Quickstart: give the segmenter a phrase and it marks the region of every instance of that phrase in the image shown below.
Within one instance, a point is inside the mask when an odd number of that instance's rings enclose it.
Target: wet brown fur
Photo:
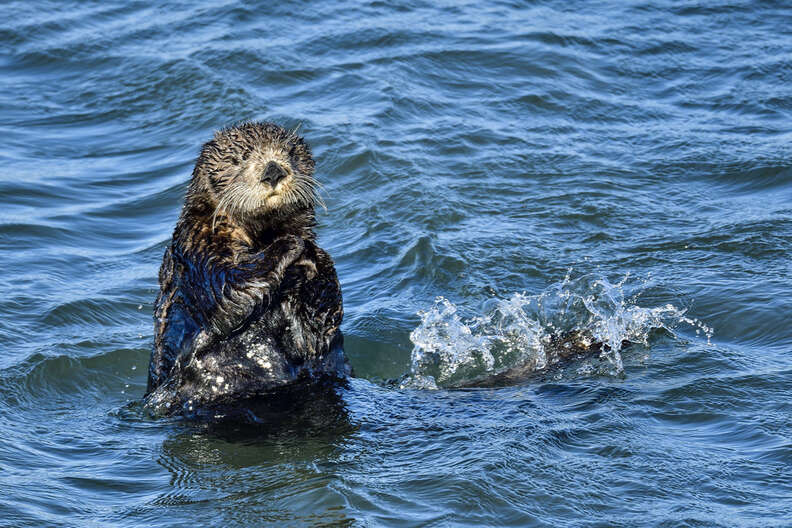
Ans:
[[[220,131],[204,145],[196,163],[183,208],[159,272],[160,292],[155,305],[155,334],[147,391],[148,399],[173,411],[232,404],[235,399],[254,397],[308,376],[343,376],[349,369],[342,351],[340,325],[343,315],[340,287],[331,257],[316,245],[314,206],[320,202],[311,151],[302,138],[272,123],[244,123]]]

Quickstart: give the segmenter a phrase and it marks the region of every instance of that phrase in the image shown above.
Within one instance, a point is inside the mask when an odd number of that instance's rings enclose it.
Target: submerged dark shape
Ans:
[[[518,365],[501,372],[455,384],[452,388],[473,388],[477,387],[486,388],[510,386],[518,384],[535,377],[546,375],[549,369],[556,368],[578,360],[596,357],[603,351],[608,351],[612,348],[607,344],[593,339],[588,333],[580,331],[573,331],[551,335],[546,345],[549,366],[538,370],[533,363]],[[623,340],[620,345],[622,350],[632,345],[631,341]]]
[[[285,387],[346,376],[350,370],[342,348],[343,338],[339,328],[343,315],[341,290],[331,257],[316,244],[314,206],[319,200],[311,151],[302,138],[272,123],[245,123],[219,131],[200,151],[180,216],[159,273],[160,292],[155,304],[155,334],[148,379],[146,403],[158,413],[226,417],[238,411],[243,416],[245,403],[260,398],[271,398]]]

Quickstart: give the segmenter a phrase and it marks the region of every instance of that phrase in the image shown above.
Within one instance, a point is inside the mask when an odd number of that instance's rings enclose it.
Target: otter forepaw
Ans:
[[[308,259],[303,258],[294,263],[294,266],[303,268],[305,275],[308,280],[313,279],[317,275],[318,271],[316,265],[313,261]]]
[[[262,252],[268,259],[275,258],[280,258],[294,262],[305,249],[305,241],[296,235],[288,234],[278,238]]]
[[[231,331],[242,324],[247,317],[259,306],[266,306],[270,303],[272,295],[272,283],[265,280],[255,280],[235,286],[225,297],[220,305],[216,319],[223,326],[222,331],[227,332]]]

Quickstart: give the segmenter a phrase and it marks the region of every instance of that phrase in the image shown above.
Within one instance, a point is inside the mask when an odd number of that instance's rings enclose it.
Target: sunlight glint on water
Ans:
[[[410,373],[399,382],[402,388],[435,388],[473,382],[520,366],[525,372],[537,372],[552,366],[561,359],[552,352],[553,337],[580,333],[588,343],[605,343],[598,357],[608,361],[597,366],[585,359],[576,371],[582,374],[603,374],[617,376],[623,374],[622,345],[626,342],[649,346],[651,336],[662,330],[674,337],[674,328],[683,323],[705,333],[709,343],[713,331],[703,323],[685,316],[686,311],[669,304],[651,308],[642,307],[634,303],[641,291],[626,300],[623,289],[627,276],[619,283],[611,284],[606,278],[587,275],[571,281],[569,273],[562,282],[537,295],[515,293],[509,298],[488,303],[485,314],[464,319],[459,315],[457,306],[440,296],[429,310],[418,312],[422,323],[409,334],[413,345]]]

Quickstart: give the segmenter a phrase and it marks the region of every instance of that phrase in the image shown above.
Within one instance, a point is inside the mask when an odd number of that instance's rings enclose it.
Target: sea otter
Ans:
[[[316,243],[314,206],[320,203],[311,152],[303,138],[272,123],[248,122],[221,130],[203,146],[194,168],[185,201],[159,272],[160,291],[155,304],[154,348],[150,359],[146,403],[161,414],[223,417],[250,402],[307,381],[343,378],[351,372],[342,348],[343,338],[340,328],[343,314],[341,290],[332,259]]]

